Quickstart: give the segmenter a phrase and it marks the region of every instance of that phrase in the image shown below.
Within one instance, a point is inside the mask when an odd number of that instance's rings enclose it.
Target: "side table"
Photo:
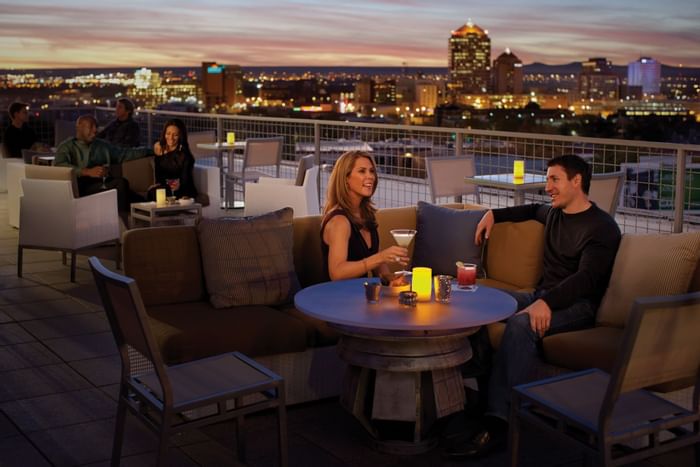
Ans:
[[[145,226],[171,225],[184,224],[193,224],[201,218],[202,205],[198,203],[194,203],[189,205],[171,204],[161,206],[157,206],[155,202],[131,203],[130,228]]]

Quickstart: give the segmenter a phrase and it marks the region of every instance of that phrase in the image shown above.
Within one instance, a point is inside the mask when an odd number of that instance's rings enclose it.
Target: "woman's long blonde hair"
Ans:
[[[360,219],[355,219],[352,213],[352,208],[350,201],[347,179],[355,165],[355,161],[363,157],[368,159],[371,163],[375,171],[375,178],[372,189],[372,196],[376,190],[378,182],[376,164],[372,156],[368,153],[361,151],[348,151],[340,156],[337,160],[329,179],[325,206],[324,207],[324,216],[336,208],[344,210],[356,225],[361,228],[376,225],[376,209],[373,204],[370,196],[362,199],[360,205]]]

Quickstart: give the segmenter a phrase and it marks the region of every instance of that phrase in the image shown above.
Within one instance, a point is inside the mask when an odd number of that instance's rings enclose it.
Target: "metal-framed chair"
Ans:
[[[158,465],[167,465],[168,440],[171,434],[231,419],[236,420],[237,451],[240,461],[245,460],[245,447],[242,430],[244,416],[267,408],[277,408],[278,422],[279,465],[287,466],[287,437],[284,381],[281,377],[237,351],[170,366],[165,365],[151,330],[145,308],[135,280],[112,272],[105,268],[96,257],[90,257],[89,263],[118,348],[122,367],[111,464],[119,466],[127,409],[157,434],[159,439]],[[144,358],[150,365],[142,364]]]
[[[619,201],[620,194],[624,183],[624,172],[614,172],[610,173],[592,174],[591,183],[589,193],[589,199],[594,202],[601,209],[607,212],[614,217]]]
[[[476,175],[475,161],[473,156],[456,156],[454,157],[436,157],[438,158],[427,157],[425,160],[432,203],[436,203],[437,198],[442,197],[454,197],[460,203],[463,195],[473,195],[476,203],[480,203],[479,191],[477,186],[465,183],[465,177]]]
[[[244,153],[242,167],[240,171],[234,171],[234,164],[233,151],[229,152],[228,166],[225,175],[226,188],[225,189],[225,197],[226,207],[229,207],[229,194],[235,195],[236,190],[244,193],[245,182],[255,182],[262,177],[270,176],[270,174],[259,170],[255,170],[255,168],[266,167],[275,167],[275,177],[279,178],[282,151],[283,141],[283,137],[273,137],[271,138],[247,138]],[[235,188],[240,185],[240,190]],[[230,182],[232,186],[228,186]]]
[[[700,329],[700,292],[676,296],[639,298],[634,305],[622,341],[622,345],[611,375],[594,368],[518,386],[513,389],[510,417],[510,433],[511,465],[517,466],[520,425],[526,423],[535,425],[580,449],[588,456],[595,456],[601,465],[618,465],[636,461],[700,442],[700,340],[697,336]],[[691,409],[687,409],[643,389],[664,383],[689,379],[695,382]],[[615,449],[621,445],[625,445],[623,449]]]

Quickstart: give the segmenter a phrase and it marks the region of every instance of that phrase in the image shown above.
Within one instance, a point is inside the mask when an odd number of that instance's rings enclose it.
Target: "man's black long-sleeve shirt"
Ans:
[[[566,214],[560,209],[541,204],[533,204],[493,210],[494,222],[536,220],[545,225],[544,237],[543,274],[536,289],[543,291],[542,299],[546,302],[552,311],[568,307],[579,299],[588,299],[597,308],[607,287],[612,267],[621,238],[620,230],[613,218],[592,203],[590,208],[582,212],[574,214]]]

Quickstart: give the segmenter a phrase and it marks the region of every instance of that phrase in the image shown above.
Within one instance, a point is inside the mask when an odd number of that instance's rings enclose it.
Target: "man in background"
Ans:
[[[139,146],[140,136],[140,129],[138,123],[133,119],[134,105],[132,101],[126,98],[120,98],[117,102],[115,113],[116,118],[107,125],[96,137],[103,139],[116,146],[129,148]]]
[[[38,142],[37,136],[27,123],[29,119],[28,104],[20,102],[13,102],[8,109],[10,124],[6,129],[3,136],[3,142],[5,157],[16,158],[22,158],[22,149],[47,150],[44,144]]]

